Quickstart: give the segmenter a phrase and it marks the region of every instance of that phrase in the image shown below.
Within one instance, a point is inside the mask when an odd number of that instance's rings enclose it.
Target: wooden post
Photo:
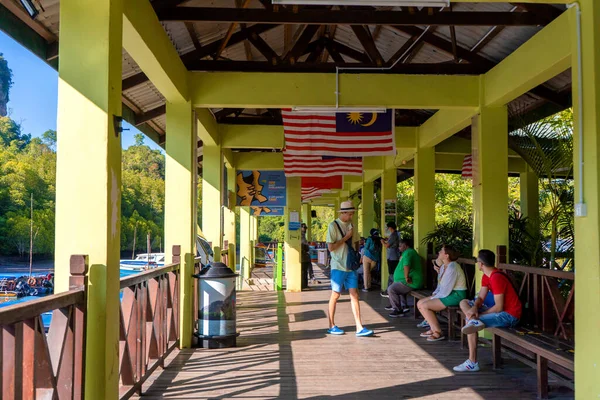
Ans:
[[[539,399],[548,399],[548,360],[537,354],[537,388],[538,386],[537,393]]]
[[[277,260],[276,285],[276,289],[277,291],[281,291],[283,286],[282,282],[283,282],[282,278],[283,270],[283,243],[278,243],[277,252]]]
[[[87,286],[87,277],[89,265],[88,256],[86,255],[72,255],[70,258],[70,267],[69,288],[72,289],[83,286]]]
[[[173,245],[172,248],[172,263],[176,264],[181,262],[181,246],[179,245]]]
[[[87,255],[72,255],[70,259],[70,277],[69,281],[70,289],[83,286],[85,295],[82,303],[74,308],[74,336],[73,389],[73,398],[77,399],[83,398],[85,375],[85,347],[86,329],[87,289],[89,264]]]
[[[496,267],[500,264],[506,264],[507,262],[507,246],[505,245],[498,245],[496,251]]]
[[[493,362],[493,368],[495,369],[499,368],[502,363],[501,352],[501,337],[495,334],[494,333],[492,340]]]

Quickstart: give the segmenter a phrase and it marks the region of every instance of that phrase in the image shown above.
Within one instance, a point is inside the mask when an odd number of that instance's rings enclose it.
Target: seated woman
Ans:
[[[461,300],[466,299],[467,293],[466,279],[463,271],[460,265],[455,261],[459,258],[459,254],[452,246],[444,245],[440,251],[437,260],[433,261],[434,267],[438,273],[438,285],[431,297],[424,298],[418,301],[417,306],[419,310],[429,324],[430,330],[421,334],[420,337],[426,337],[428,341],[439,341],[445,339],[442,334],[439,322],[436,317],[435,312],[441,311],[451,306],[458,306]]]
[[[371,272],[377,265],[380,261],[381,255],[381,250],[382,246],[379,231],[374,228],[370,230],[370,237],[367,238],[364,248],[364,253],[362,259],[364,278],[364,285],[363,292],[369,292],[371,285]]]

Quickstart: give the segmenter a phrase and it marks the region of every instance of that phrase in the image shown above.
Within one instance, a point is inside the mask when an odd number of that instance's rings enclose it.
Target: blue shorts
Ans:
[[[350,289],[358,289],[358,275],[356,271],[344,271],[333,269],[331,271],[331,287],[334,292],[341,293],[343,288]]]
[[[485,326],[490,328],[505,327],[512,327],[516,326],[519,320],[510,314],[504,311],[499,313],[492,313],[481,315],[477,318],[486,325]],[[479,313],[485,312],[489,307],[482,305],[479,309]],[[469,304],[472,308],[474,305],[474,301],[470,299]]]

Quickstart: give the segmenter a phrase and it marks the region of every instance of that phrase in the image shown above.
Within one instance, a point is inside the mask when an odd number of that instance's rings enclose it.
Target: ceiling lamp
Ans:
[[[31,18],[35,18],[38,14],[38,11],[34,5],[32,0],[20,0],[20,2],[23,6]]]
[[[277,5],[321,5],[356,6],[397,6],[401,7],[405,6],[426,7],[448,7],[450,4],[450,0],[272,0],[272,4]]]

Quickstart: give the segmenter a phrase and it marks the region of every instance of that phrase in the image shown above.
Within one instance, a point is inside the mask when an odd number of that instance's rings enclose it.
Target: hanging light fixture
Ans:
[[[20,0],[20,2],[27,12],[32,19],[34,19],[38,14],[39,13],[32,0]]]
[[[448,7],[450,4],[450,0],[272,0],[272,4],[277,5],[318,5],[331,6],[335,5],[342,6],[396,6],[403,7],[407,6],[420,7]]]

